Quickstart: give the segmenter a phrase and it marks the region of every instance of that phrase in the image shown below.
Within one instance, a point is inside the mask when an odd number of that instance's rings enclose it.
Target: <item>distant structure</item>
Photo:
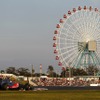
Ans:
[[[42,64],[40,64],[40,77],[42,74]]]
[[[54,32],[54,36],[53,38],[54,42],[53,44],[54,50],[54,54],[56,55],[55,59],[58,60],[58,65],[62,67],[67,67],[69,66],[77,68],[83,68],[85,69],[89,67],[89,66],[93,66],[99,68],[100,66],[100,11],[99,13],[98,8],[92,8],[91,6],[89,7],[84,6],[83,9],[80,5],[77,9],[75,8],[74,7],[71,11],[70,9],[66,15],[65,13],[62,19],[60,19],[59,24],[58,23]]]

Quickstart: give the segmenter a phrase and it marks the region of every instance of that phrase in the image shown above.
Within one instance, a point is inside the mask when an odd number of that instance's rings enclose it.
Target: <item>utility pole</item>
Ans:
[[[32,63],[32,72],[31,77],[32,75],[32,80],[33,80],[34,68]]]
[[[42,64],[40,64],[40,77],[42,74]]]

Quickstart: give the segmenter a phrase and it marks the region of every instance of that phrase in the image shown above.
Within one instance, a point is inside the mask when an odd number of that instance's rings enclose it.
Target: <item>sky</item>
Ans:
[[[71,9],[76,8],[79,6],[83,6],[81,7],[85,6],[83,5],[96,7],[100,9],[100,0],[0,0],[0,70],[5,69],[11,66],[13,66],[17,68],[22,67],[29,68],[30,70],[32,63],[36,72],[39,72],[39,68],[40,64],[42,64],[43,72],[46,72],[49,65],[52,65],[56,71],[59,71],[61,69],[58,65],[56,60],[55,59],[55,55],[53,54],[53,50],[54,50],[52,46],[53,42],[52,37],[53,39],[54,34],[53,34],[57,23],[58,23],[60,18],[62,18],[64,13],[67,13],[68,10],[73,10]]]

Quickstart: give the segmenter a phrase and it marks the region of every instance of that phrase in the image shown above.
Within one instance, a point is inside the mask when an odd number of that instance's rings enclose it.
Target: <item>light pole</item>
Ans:
[[[32,80],[33,80],[34,68],[32,63],[32,73],[31,77],[32,75]]]
[[[70,61],[69,66],[69,84],[71,87],[71,65],[70,67],[71,63]]]
[[[40,77],[42,74],[42,64],[40,64]]]

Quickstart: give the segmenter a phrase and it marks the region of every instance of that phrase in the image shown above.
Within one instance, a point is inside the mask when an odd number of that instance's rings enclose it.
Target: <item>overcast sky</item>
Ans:
[[[65,13],[73,8],[78,8],[76,7],[81,6],[83,7],[84,5],[96,7],[100,9],[100,0],[0,0],[0,70],[3,69],[4,69],[10,66],[19,67],[27,67],[31,68],[31,64],[33,64],[36,71],[39,70],[39,65],[42,64],[44,73],[47,69],[48,65],[53,65],[54,67],[54,69],[60,69],[58,66],[57,62],[55,61],[55,57],[53,53],[53,49],[52,45],[53,43],[52,39],[53,37],[53,33],[55,29],[55,27],[59,20],[63,15]]]

